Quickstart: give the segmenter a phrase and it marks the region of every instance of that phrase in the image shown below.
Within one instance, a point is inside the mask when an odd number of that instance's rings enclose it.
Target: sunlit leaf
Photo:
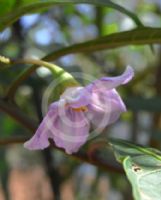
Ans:
[[[132,144],[126,141],[118,139],[111,139],[110,142],[114,150],[117,160],[122,163],[123,166],[127,176],[132,186],[133,192],[133,193],[135,200],[157,200],[161,199],[161,153],[160,151],[156,149],[148,148],[141,146]]]

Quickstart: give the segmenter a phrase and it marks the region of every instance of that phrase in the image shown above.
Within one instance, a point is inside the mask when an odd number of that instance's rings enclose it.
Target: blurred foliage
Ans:
[[[140,20],[138,19],[136,15],[131,12],[127,10],[123,7],[117,4],[116,4],[109,0],[94,0],[96,1],[88,0],[64,0],[49,0],[44,1],[38,0],[34,1],[26,0],[18,1],[20,2],[13,0],[7,0],[7,2],[2,1],[1,4],[2,5],[1,8],[3,11],[3,15],[7,14],[9,16],[2,17],[2,19],[0,19],[1,25],[1,30],[15,21],[20,17],[25,14],[32,12],[41,10],[42,9],[50,7],[54,5],[57,5],[76,4],[84,3],[89,4],[93,4],[99,6],[107,6],[115,9],[120,11],[120,12],[124,13],[129,16],[134,20],[137,25],[142,26],[142,24]],[[9,5],[7,6],[6,7],[6,2]],[[15,8],[17,9],[15,12]]]

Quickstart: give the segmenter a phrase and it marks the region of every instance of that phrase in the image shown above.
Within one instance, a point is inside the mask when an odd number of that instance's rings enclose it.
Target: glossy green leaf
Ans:
[[[34,2],[30,3],[30,0],[28,4],[27,2],[26,4],[27,0],[24,0],[25,4],[20,4],[20,6],[9,13],[7,15],[0,18],[0,31],[10,25],[22,16],[33,12],[38,12],[42,10],[43,9],[48,8],[55,5],[61,5],[76,4],[80,4],[82,3],[87,4],[91,4],[99,6],[107,6],[111,8],[115,9],[127,15],[139,26],[143,26],[143,25],[136,15],[123,7],[109,0],[50,0]]]
[[[110,139],[110,143],[114,149],[115,155],[118,161],[122,163],[123,166],[127,176],[132,186],[133,191],[133,195],[135,199],[136,200],[157,200],[161,199],[161,153],[159,150],[151,148],[147,148],[139,145],[135,145],[126,141],[118,139]]]

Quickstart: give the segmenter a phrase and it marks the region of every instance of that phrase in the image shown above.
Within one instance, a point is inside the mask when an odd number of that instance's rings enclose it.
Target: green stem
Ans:
[[[36,59],[26,58],[28,59],[24,59],[12,60],[9,62],[12,64],[31,64],[36,66],[31,66],[30,69],[31,67],[34,72],[35,70],[36,69],[41,66],[43,66],[49,69],[56,78],[59,74],[60,75],[64,77],[73,78],[69,73],[65,71],[60,67],[52,63],[47,62],[42,60]]]
[[[65,71],[63,69],[56,65],[55,64],[46,62],[42,60],[34,59],[25,59],[11,60],[2,56],[0,56],[0,61],[6,64],[27,64],[32,64],[32,66],[23,71],[16,79],[9,88],[5,97],[7,99],[13,99],[14,97],[14,95],[18,87],[22,82],[23,81],[29,77],[38,67],[43,66],[49,69],[52,73],[54,77],[54,78],[58,78],[62,80],[63,82],[65,81],[67,85],[65,86],[78,85],[79,85],[77,81],[76,81],[72,75]]]

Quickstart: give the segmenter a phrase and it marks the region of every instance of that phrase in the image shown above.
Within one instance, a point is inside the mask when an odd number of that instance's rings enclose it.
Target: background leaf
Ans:
[[[126,141],[118,139],[111,139],[110,142],[111,143],[115,153],[117,160],[122,163],[123,166],[127,176],[132,186],[133,192],[133,193],[135,200],[157,200],[161,199],[161,152],[158,150],[150,148],[146,148],[141,146],[132,144]]]
[[[137,16],[133,13],[129,11],[123,7],[117,4],[116,4],[109,0],[54,0],[38,1],[37,3],[37,0],[31,3],[31,1],[24,0],[21,4],[19,2],[19,6],[16,10],[14,7],[14,10],[9,13],[8,14],[7,16],[3,16],[0,20],[0,30],[2,30],[6,28],[6,27],[10,25],[23,15],[34,12],[38,12],[45,9],[55,5],[59,5],[78,4],[82,4],[80,3],[88,4],[92,4],[98,6],[106,6],[117,10],[127,15],[139,26],[143,26],[143,25]],[[7,11],[8,13],[8,10],[6,10],[6,12],[4,10],[3,14],[6,14]],[[13,3],[15,3],[11,0],[9,0]],[[5,3],[2,4],[5,6]]]
[[[70,46],[53,52],[47,56],[42,59],[44,59],[48,61],[51,61],[59,58],[66,55],[71,54],[88,52],[92,52],[109,49],[116,48],[129,45],[137,45],[150,44],[154,44],[161,43],[161,28],[157,28],[146,27],[142,28],[138,28],[128,31],[126,31],[118,33],[114,33],[106,36],[100,37],[96,39],[81,43],[72,45]]]
[[[130,97],[125,100],[126,104],[128,108],[134,111],[138,111],[142,110],[150,112],[159,112],[160,114],[161,110],[161,98],[159,97],[147,98],[149,99],[141,97],[136,97],[132,96],[134,97]]]
[[[0,0],[0,16],[2,16],[6,14],[10,11],[11,11],[11,10],[13,7],[15,3],[15,0]]]

